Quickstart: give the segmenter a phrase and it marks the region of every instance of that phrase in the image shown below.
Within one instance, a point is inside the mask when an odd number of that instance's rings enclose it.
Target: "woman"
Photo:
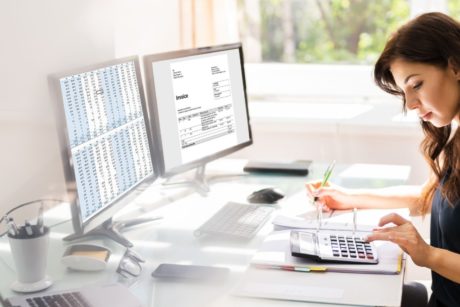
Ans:
[[[429,306],[460,306],[460,133],[456,128],[460,120],[460,23],[441,13],[427,13],[416,18],[400,28],[388,41],[383,52],[375,65],[374,76],[377,85],[385,91],[402,97],[404,108],[416,111],[420,118],[425,137],[421,145],[421,149],[431,169],[432,177],[421,187],[397,187],[374,190],[353,190],[329,186],[320,188],[318,183],[307,184],[307,188],[313,196],[317,196],[327,209],[374,208],[393,208],[408,207],[413,212],[422,214],[431,213],[431,245],[427,244],[421,237],[411,222],[396,214],[385,215],[380,221],[379,226],[384,226],[393,222],[392,226],[378,229],[368,236],[368,241],[384,240],[396,243],[411,257],[415,264],[432,269],[432,294]]]

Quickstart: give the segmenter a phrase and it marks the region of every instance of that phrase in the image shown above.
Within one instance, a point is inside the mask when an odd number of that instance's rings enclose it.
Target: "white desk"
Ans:
[[[268,186],[276,186],[285,191],[288,196],[277,205],[278,213],[285,206],[293,206],[292,202],[301,202],[304,181],[320,177],[325,167],[322,163],[317,169],[313,164],[311,175],[307,178],[298,177],[250,176],[228,178],[211,185],[211,191],[206,198],[185,189],[165,189],[157,184],[153,186],[137,199],[124,215],[137,216],[142,213],[149,215],[161,215],[165,219],[127,231],[125,235],[134,243],[134,250],[148,260],[143,266],[143,272],[137,279],[126,280],[114,273],[124,249],[116,243],[101,238],[90,241],[108,246],[113,253],[107,269],[101,273],[90,273],[72,272],[63,267],[59,260],[66,247],[61,238],[71,231],[71,223],[67,222],[52,228],[48,268],[48,273],[54,281],[53,289],[63,289],[76,288],[84,284],[118,282],[126,284],[145,306],[294,306],[337,306],[328,304],[237,297],[229,294],[245,274],[252,256],[258,248],[266,235],[273,229],[271,223],[267,223],[254,239],[248,242],[207,239],[199,239],[193,236],[193,231],[228,201],[244,202],[247,195],[254,190]],[[368,298],[383,292],[390,302],[399,302],[404,274],[394,275],[379,275],[328,273],[317,274],[309,273],[298,273],[270,270],[262,273],[265,279],[275,279],[278,274],[289,274],[301,284],[308,280],[308,284],[317,287],[328,287],[344,289],[344,298],[361,297],[360,305],[367,303]],[[166,262],[171,263],[212,265],[229,267],[231,271],[229,278],[221,284],[176,282],[153,279],[150,274],[159,264]],[[0,243],[0,291],[4,297],[16,295],[8,288],[15,278],[14,268],[6,238],[1,238]],[[367,181],[372,185],[400,184],[405,180],[392,177],[388,180]],[[346,185],[352,185],[355,179],[341,178],[339,174],[341,170],[340,165],[335,172],[336,180]],[[55,223],[53,216],[59,208],[48,213],[45,223]],[[65,213],[56,219],[68,219],[68,208],[63,208]],[[297,206],[308,206],[306,202]]]

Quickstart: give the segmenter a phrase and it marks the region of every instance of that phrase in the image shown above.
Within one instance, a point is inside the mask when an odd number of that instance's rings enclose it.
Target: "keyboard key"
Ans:
[[[35,307],[37,306],[34,301],[30,298],[29,298],[27,299],[26,300],[26,301],[29,305],[31,307]]]
[[[36,297],[34,298],[33,299],[33,300],[36,305],[36,306],[40,307],[44,307],[48,306],[46,305],[44,300],[40,297]]]
[[[327,255],[331,255],[339,260],[356,262],[363,263],[370,262],[375,263],[377,257],[370,242],[364,242],[361,237],[349,236],[339,236],[330,234],[326,237],[323,237],[323,242],[319,243],[325,247],[330,247],[330,251]],[[325,241],[331,242],[330,244],[326,244]]]

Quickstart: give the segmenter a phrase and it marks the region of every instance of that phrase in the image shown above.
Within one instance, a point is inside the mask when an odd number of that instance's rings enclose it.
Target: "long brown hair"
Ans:
[[[442,69],[447,69],[449,63],[460,69],[460,23],[445,14],[439,13],[426,13],[412,20],[398,29],[398,30],[388,41],[374,68],[374,80],[379,87],[390,94],[402,97],[404,110],[406,109],[406,103],[403,91],[397,86],[390,69],[390,65],[398,58],[406,61],[433,65]],[[421,213],[425,213],[437,187],[442,182],[441,194],[453,205],[460,197],[460,134],[458,130],[449,142],[449,137],[452,131],[452,126],[436,127],[429,122],[420,122],[425,135],[420,147],[425,158],[432,170],[433,175],[420,197]]]

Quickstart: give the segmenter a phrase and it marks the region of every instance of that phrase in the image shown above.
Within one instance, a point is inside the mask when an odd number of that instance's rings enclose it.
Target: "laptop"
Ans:
[[[118,284],[109,284],[111,285],[91,286],[70,290],[37,293],[23,296],[17,296],[7,299],[2,303],[8,307],[33,307],[37,306],[44,307],[64,306],[73,307],[104,307],[108,306],[113,307],[141,307],[142,305],[136,297],[131,293],[129,289],[122,285]]]

